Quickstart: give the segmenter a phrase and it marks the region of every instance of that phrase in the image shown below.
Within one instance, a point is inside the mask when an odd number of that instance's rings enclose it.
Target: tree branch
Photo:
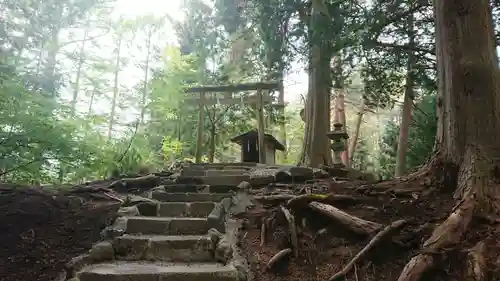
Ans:
[[[435,55],[435,54],[434,50],[430,50],[422,48],[412,46],[406,45],[408,44],[402,45],[391,43],[386,43],[378,41],[372,41],[373,44],[380,47],[390,48],[399,49],[406,51],[420,52],[428,54]]]

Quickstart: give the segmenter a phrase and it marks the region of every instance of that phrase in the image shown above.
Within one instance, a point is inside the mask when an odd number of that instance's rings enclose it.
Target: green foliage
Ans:
[[[332,85],[350,87],[352,74],[362,74],[362,81],[356,81],[356,94],[346,95],[346,100],[364,97],[369,103],[369,109],[390,107],[400,98],[407,75],[408,47],[416,57],[412,70],[416,92],[426,94],[435,91],[432,12],[427,3],[403,0],[391,1],[377,0],[371,5],[349,1],[314,1],[314,6],[321,2],[321,18],[311,22],[311,1],[281,0],[260,1],[196,0],[183,1],[183,21],[168,19],[175,29],[179,47],[165,46],[164,19],[149,15],[133,18],[121,17],[117,20],[109,16],[114,1],[103,0],[19,1],[2,1],[0,72],[0,174],[3,180],[25,183],[46,183],[75,181],[105,177],[118,173],[136,173],[146,166],[161,170],[169,160],[194,158],[199,107],[189,101],[185,88],[193,85],[220,84],[282,79],[298,60],[308,66],[312,44],[324,46],[323,62],[336,58],[331,68]],[[238,152],[228,139],[256,127],[256,110],[250,105],[217,105],[205,106],[205,119],[203,125],[203,160],[231,161]],[[391,121],[387,126],[381,150],[380,163],[374,160],[376,153],[374,136],[361,137],[353,162],[356,168],[370,170],[376,165],[382,166],[384,175],[392,175],[398,127]],[[432,147],[431,140],[435,127],[429,116],[435,116],[432,102],[424,95],[415,112],[410,134],[409,167],[418,166]],[[287,164],[296,163],[303,141],[304,124],[298,115],[300,108],[290,104],[286,109],[285,120],[287,135]],[[267,130],[276,135],[280,129],[281,116],[276,107],[266,105]],[[408,46],[408,16],[410,9],[416,10],[415,27],[418,32],[413,46]],[[142,72],[141,79],[130,85],[128,70],[135,68]],[[134,117],[138,111],[142,114],[138,123]],[[111,103],[116,104],[116,110],[108,110]],[[106,128],[110,128],[110,137],[105,136]],[[148,38],[155,42],[149,47]],[[381,38],[394,40],[382,42]]]
[[[371,163],[370,151],[368,146],[366,140],[362,139],[360,139],[357,144],[356,151],[352,158],[352,167],[361,171],[368,171],[373,165],[373,163]]]
[[[408,169],[412,169],[424,164],[433,150],[437,126],[436,119],[436,95],[425,95],[415,108],[413,116],[413,121],[409,128],[408,147],[408,152],[406,156],[406,162]],[[379,163],[381,168],[379,173],[382,178],[387,179],[393,176],[395,169],[396,155],[399,131],[399,125],[392,121],[386,125],[382,141],[380,145],[380,152]]]

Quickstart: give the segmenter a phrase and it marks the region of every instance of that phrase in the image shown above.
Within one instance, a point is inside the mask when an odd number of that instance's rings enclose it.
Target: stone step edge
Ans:
[[[234,266],[228,265],[224,265],[217,263],[192,263],[188,264],[182,263],[150,262],[136,262],[138,261],[126,262],[120,261],[118,262],[113,262],[94,264],[86,267],[81,271],[77,275],[80,281],[91,281],[97,279],[105,278],[110,281],[115,281],[127,279],[132,281],[136,280],[138,281],[145,277],[150,277],[157,276],[162,280],[171,276],[193,277],[200,278],[207,281],[238,281],[238,271]]]

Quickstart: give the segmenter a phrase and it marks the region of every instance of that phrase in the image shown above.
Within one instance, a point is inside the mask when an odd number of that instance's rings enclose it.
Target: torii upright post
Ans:
[[[263,164],[267,163],[266,162],[266,157],[265,140],[264,142],[265,136],[265,126],[264,122],[263,101],[262,90],[258,89],[257,92],[258,101],[256,106],[257,112],[256,117],[257,115],[258,129],[258,140],[259,158],[259,162]]]
[[[263,96],[262,91],[268,90],[266,91],[277,90],[279,86],[278,82],[269,82],[252,83],[231,85],[207,86],[199,86],[187,88],[184,93],[195,93],[200,95],[195,98],[186,100],[188,104],[194,104],[199,105],[199,115],[195,159],[196,163],[201,163],[204,125],[204,114],[205,106],[219,104],[228,105],[237,104],[243,102],[246,104],[257,104],[257,117],[259,125],[259,139],[264,141],[264,123],[263,105],[267,102],[272,102],[272,99],[269,95]],[[249,91],[258,91],[257,95],[252,95],[241,98],[234,98],[227,94],[222,99],[216,98],[206,98],[206,93],[223,93],[246,92]],[[264,143],[261,144],[259,144],[260,158],[260,163],[266,163]]]
[[[202,153],[203,136],[204,122],[205,97],[205,93],[201,91],[200,95],[199,108],[199,117],[198,122],[197,139],[195,155],[195,163],[201,163]]]

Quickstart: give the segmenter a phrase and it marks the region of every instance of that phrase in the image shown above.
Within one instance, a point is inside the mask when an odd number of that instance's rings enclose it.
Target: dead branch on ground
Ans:
[[[380,242],[382,241],[395,231],[402,227],[406,224],[406,220],[399,220],[392,223],[387,226],[382,230],[375,235],[365,247],[340,271],[328,279],[328,281],[336,281],[341,279],[345,277],[347,273],[351,271],[351,270],[356,264],[359,261],[372,249]]]
[[[382,228],[382,225],[374,222],[365,220],[351,215],[330,205],[325,204],[317,202],[312,202],[307,205],[311,208],[316,211],[345,226],[352,231],[358,234],[366,235],[370,235]]]
[[[281,261],[292,252],[292,249],[288,248],[286,249],[284,249],[279,252],[270,259],[267,265],[267,268],[270,269],[274,267],[277,263]]]
[[[360,197],[355,197],[347,195],[325,194],[305,194],[297,196],[289,194],[282,194],[280,195],[254,196],[254,200],[265,205],[272,205],[276,206],[285,203],[289,207],[294,208],[298,206],[307,206],[308,203],[315,201],[327,204],[345,203],[345,204],[349,203],[353,204],[367,199]]]
[[[294,217],[286,207],[282,206],[281,205],[281,209],[286,218],[288,222],[290,233],[291,242],[293,249],[294,257],[298,258],[298,244],[299,246],[298,240],[297,231],[295,223],[295,219]]]

